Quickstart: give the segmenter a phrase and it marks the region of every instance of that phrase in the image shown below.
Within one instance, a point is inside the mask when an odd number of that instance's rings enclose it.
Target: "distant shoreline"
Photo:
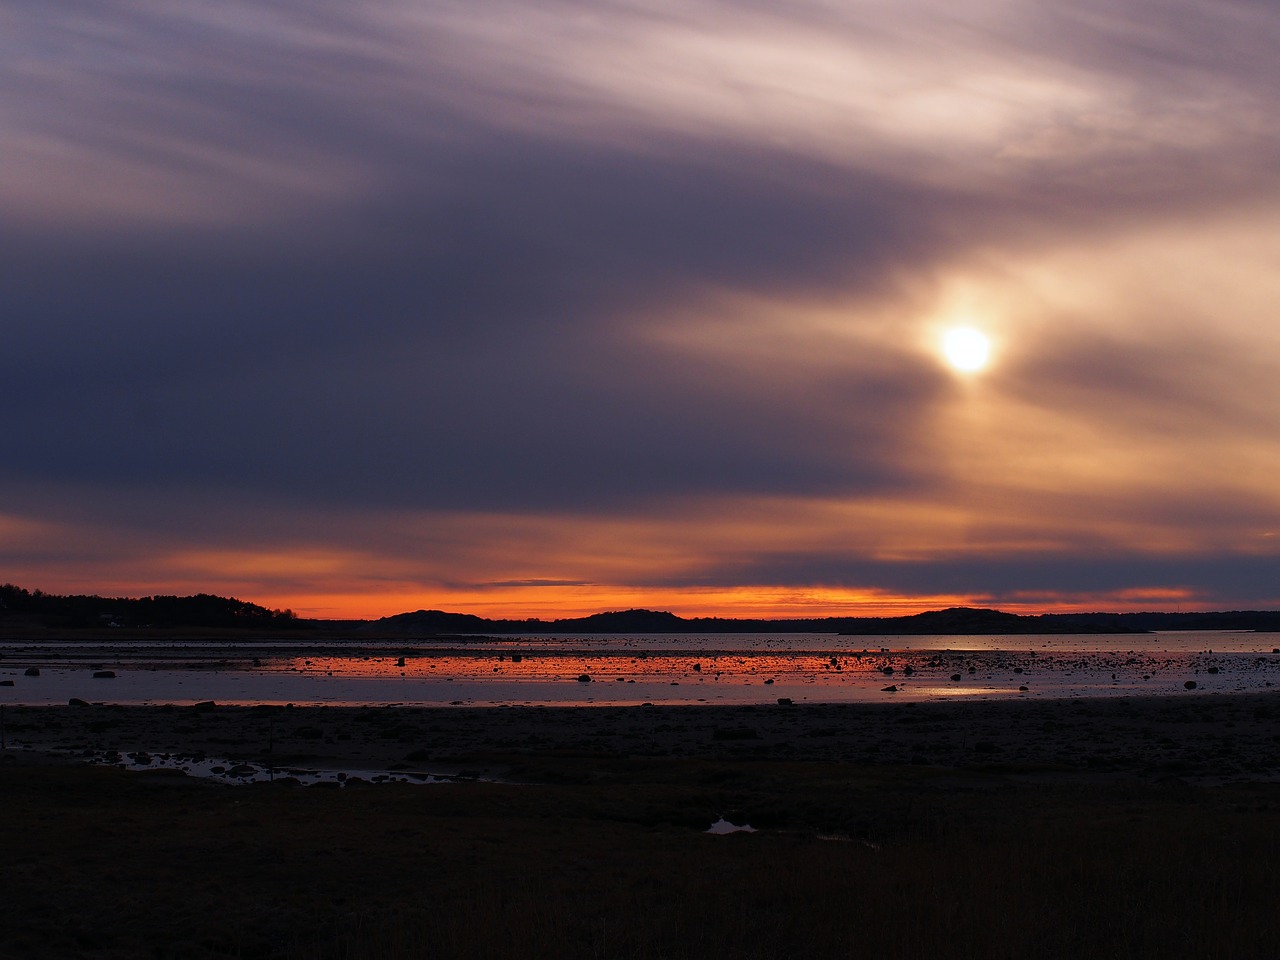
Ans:
[[[302,619],[289,611],[272,610],[233,598],[211,596],[119,598],[50,595],[4,583],[0,588],[0,638],[47,640],[63,635],[68,639],[236,639],[250,634],[291,635],[313,639],[431,637],[478,635],[512,636],[558,634],[601,634],[828,633],[850,636],[1091,634],[1140,634],[1160,631],[1221,630],[1280,632],[1280,611],[1251,611],[1015,614],[989,608],[957,607],[897,617],[838,617],[787,619],[704,617],[684,618],[669,612],[638,609],[605,612],[577,618],[500,620],[438,610],[419,610],[371,620]]]

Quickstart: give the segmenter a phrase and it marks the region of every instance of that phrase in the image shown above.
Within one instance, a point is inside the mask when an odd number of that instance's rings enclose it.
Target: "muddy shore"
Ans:
[[[369,770],[461,772],[499,778],[518,776],[537,761],[556,757],[803,761],[934,766],[959,769],[1003,765],[1065,776],[1177,777],[1201,783],[1280,780],[1280,694],[1249,695],[835,705],[433,708],[384,707],[168,706],[8,706],[4,712],[4,736],[9,758],[89,759],[112,753],[203,755],[253,763]]]
[[[1279,935],[1276,812],[1280,807],[1280,699],[1262,694],[1154,698],[730,707],[311,708],[195,706],[6,706],[0,784],[7,908],[0,957],[30,960],[257,957],[266,960],[663,958],[667,960],[1026,957],[1047,960],[1092,957],[1269,956]],[[466,773],[465,779],[425,787],[349,772],[343,789],[314,789],[289,774],[243,787],[155,768],[164,752],[273,766]],[[153,760],[136,774],[100,764],[131,753]],[[720,817],[757,831],[712,837],[707,828]]]

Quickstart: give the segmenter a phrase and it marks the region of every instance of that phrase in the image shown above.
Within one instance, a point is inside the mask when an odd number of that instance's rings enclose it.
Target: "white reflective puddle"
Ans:
[[[706,833],[716,835],[722,835],[741,832],[750,833],[758,832],[748,824],[738,825],[732,823],[722,817],[710,826]]]

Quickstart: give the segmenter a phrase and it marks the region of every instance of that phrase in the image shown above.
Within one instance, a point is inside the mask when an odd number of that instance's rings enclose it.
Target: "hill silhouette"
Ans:
[[[1160,630],[1250,630],[1280,633],[1280,611],[1252,611],[1184,613],[1086,613],[1021,615],[987,608],[957,607],[898,617],[839,617],[791,619],[682,618],[669,612],[640,609],[607,612],[579,618],[506,620],[422,610],[369,622],[361,627],[362,632],[402,635],[428,635],[434,633],[544,634],[565,633],[768,633],[809,632],[854,635],[958,635],[1109,634],[1142,633]]]
[[[508,620],[437,610],[419,610],[368,621],[311,620],[241,600],[210,595],[109,598],[82,595],[60,596],[6,584],[0,587],[0,628],[11,635],[28,631],[68,630],[77,632],[123,628],[138,630],[196,629],[233,632],[282,630],[368,637],[379,635],[397,637],[488,634],[509,635],[655,633],[837,633],[847,635],[1121,634],[1169,630],[1241,630],[1280,632],[1280,611],[1089,613],[1021,615],[988,608],[956,607],[898,617],[840,617],[785,619],[684,618],[667,611],[636,609],[604,612],[577,618]]]
[[[304,623],[290,611],[271,610],[249,602],[205,594],[184,597],[172,596],[153,596],[138,598],[107,598],[90,595],[51,595],[38,590],[30,591],[11,584],[5,584],[0,587],[0,621],[11,627],[25,625],[50,629],[129,628],[200,628],[238,630],[268,630],[295,629]]]

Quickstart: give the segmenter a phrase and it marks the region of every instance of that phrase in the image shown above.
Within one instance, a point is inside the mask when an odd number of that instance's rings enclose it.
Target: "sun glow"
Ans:
[[[943,352],[948,363],[956,370],[962,372],[978,372],[989,363],[991,348],[990,339],[982,332],[971,327],[957,327],[947,331],[943,339]]]

